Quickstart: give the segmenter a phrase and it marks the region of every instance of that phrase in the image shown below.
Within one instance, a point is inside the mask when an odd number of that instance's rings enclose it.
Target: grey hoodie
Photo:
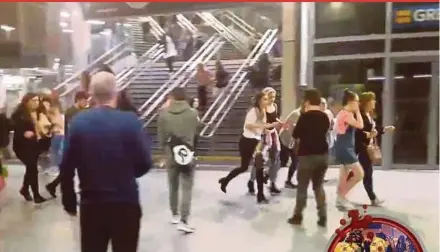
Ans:
[[[301,114],[301,108],[299,108],[294,110],[289,114],[285,120],[286,125],[290,125],[289,126],[288,128],[284,128],[280,131],[279,135],[281,143],[286,147],[292,147],[293,142],[293,138],[292,136],[294,128]]]
[[[159,115],[158,122],[158,138],[160,147],[165,150],[165,153],[170,154],[169,149],[167,146],[167,141],[171,135],[181,138],[185,142],[193,146],[194,138],[197,133],[197,128],[199,123],[198,118],[197,112],[193,110],[190,106],[187,101],[171,101],[169,106],[161,110]]]

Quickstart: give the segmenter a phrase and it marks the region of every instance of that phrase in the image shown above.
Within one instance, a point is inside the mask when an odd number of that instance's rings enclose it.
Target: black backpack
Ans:
[[[4,113],[0,113],[0,148],[5,148],[9,145],[10,141],[10,133],[11,125],[9,120]]]

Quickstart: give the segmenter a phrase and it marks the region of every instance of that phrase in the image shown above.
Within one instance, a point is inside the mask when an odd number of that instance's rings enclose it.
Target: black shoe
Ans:
[[[267,204],[270,202],[265,198],[264,194],[257,194],[257,203],[262,204]]]
[[[329,179],[324,179],[323,182],[326,183],[330,181]]]
[[[56,195],[56,187],[51,184],[47,184],[46,187],[46,189],[53,198],[54,198],[58,197]]]
[[[47,199],[46,199],[39,195],[39,196],[34,197],[34,203],[39,204],[47,201]]]
[[[286,181],[284,186],[286,187],[284,188],[292,189],[296,189],[297,187],[298,186],[289,181]]]
[[[218,182],[221,186],[220,188],[222,192],[226,193],[226,191],[227,183],[226,178],[220,178]]]
[[[321,216],[317,222],[317,225],[321,227],[325,228],[327,223],[327,217],[325,216]]]
[[[252,181],[248,181],[247,188],[248,186],[248,193],[254,195],[255,193],[254,182]]]
[[[269,175],[267,174],[265,174],[263,178],[263,183],[266,184],[267,184],[269,179]]]
[[[29,192],[30,191],[28,191],[23,188],[21,189],[20,189],[19,193],[24,197],[26,201],[33,201],[33,198]]]
[[[275,183],[272,182],[270,188],[270,193],[273,194],[279,194],[282,192],[276,187]]]
[[[294,217],[288,219],[287,221],[289,224],[296,225],[301,225],[302,223],[302,218],[303,220],[302,216],[296,215],[292,216]]]

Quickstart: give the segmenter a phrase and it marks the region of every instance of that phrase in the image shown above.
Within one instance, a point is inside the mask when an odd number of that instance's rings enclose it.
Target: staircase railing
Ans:
[[[262,53],[269,53],[277,39],[277,29],[273,30],[268,30],[259,41],[252,52],[231,79],[227,88],[223,90],[221,94],[216,99],[207,112],[206,112],[201,121],[205,123],[205,127],[200,131],[200,136],[207,137],[212,137],[216,131],[239,97],[247,85],[249,81],[245,79],[247,72],[243,70],[248,66],[255,64]],[[224,101],[219,106],[211,117],[211,113],[220,101]],[[229,91],[228,87],[232,82],[233,84],[232,88]],[[217,118],[221,114],[223,115],[215,122]],[[206,121],[210,117],[208,122]],[[210,128],[211,130],[207,133]]]
[[[223,16],[230,20],[231,22],[242,30],[250,36],[256,36],[254,35],[262,36],[262,34],[258,32],[255,28],[233,12],[228,10],[222,12]]]
[[[193,69],[191,73],[187,76],[183,76],[178,80],[173,85],[169,87],[161,97],[158,102],[160,102],[157,104],[163,104],[165,101],[166,96],[177,86],[181,87],[185,87],[191,80],[193,80],[196,74],[196,69]],[[218,39],[212,43],[213,45],[212,50],[207,53],[205,58],[200,60],[199,63],[205,64],[213,58],[214,56],[220,49],[223,46],[224,42],[222,39]],[[156,109],[155,113],[143,124],[144,129],[146,127],[158,116],[159,112]]]
[[[239,50],[245,54],[249,53],[248,45],[244,43],[227,27],[211,14],[212,13],[206,12],[199,12],[201,13],[197,13],[197,14],[202,20],[213,28],[222,36],[235,47]]]
[[[187,29],[193,34],[197,33],[198,31],[197,27],[188,20],[185,16],[181,14],[177,14],[176,17],[182,24]]]
[[[171,75],[168,81],[159,87],[156,92],[137,110],[142,113],[141,119],[142,119],[149,115],[158,105],[158,98],[163,91],[169,86],[172,85],[177,77],[181,78],[182,74],[189,69],[194,69],[200,56],[207,52],[212,45],[210,44],[216,40],[220,37],[216,34],[210,38],[190,59],[186,62],[175,72]],[[147,111],[143,112],[143,110],[148,107]],[[153,103],[153,105],[150,104]]]

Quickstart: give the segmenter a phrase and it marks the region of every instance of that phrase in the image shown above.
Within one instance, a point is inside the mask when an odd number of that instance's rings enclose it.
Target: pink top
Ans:
[[[349,118],[353,117],[353,115],[352,113],[345,110],[341,110],[337,115],[336,118],[335,129],[338,135],[339,134],[345,134],[349,126],[348,122],[347,124]]]

